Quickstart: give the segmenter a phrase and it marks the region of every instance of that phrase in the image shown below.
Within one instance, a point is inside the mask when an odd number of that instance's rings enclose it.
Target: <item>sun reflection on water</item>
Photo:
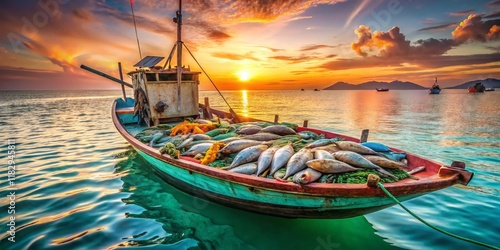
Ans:
[[[242,111],[241,111],[243,116],[248,117],[249,113],[248,108],[248,101],[247,90],[241,90],[242,98]]]

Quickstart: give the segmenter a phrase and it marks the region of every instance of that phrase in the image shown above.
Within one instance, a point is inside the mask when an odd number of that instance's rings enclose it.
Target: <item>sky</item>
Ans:
[[[300,89],[325,88],[339,81],[355,84],[371,81],[409,81],[427,87],[433,85],[435,76],[442,87],[454,86],[472,80],[500,77],[500,1],[458,0],[261,0],[254,1],[230,0],[192,0],[183,2],[182,40],[219,89]],[[3,0],[0,5],[0,90],[23,89],[35,90],[54,89],[120,89],[118,84],[80,69],[83,64],[119,78],[118,61],[122,64],[125,73],[136,69],[132,66],[141,59],[137,39],[143,56],[168,56],[176,40],[176,25],[172,20],[178,7],[178,1],[134,0],[133,5],[138,36],[136,38],[130,0],[96,0],[88,1],[66,0]],[[195,71],[201,70],[185,50],[182,63]],[[206,76],[201,76],[201,90],[214,90]],[[131,82],[125,74],[125,81]]]

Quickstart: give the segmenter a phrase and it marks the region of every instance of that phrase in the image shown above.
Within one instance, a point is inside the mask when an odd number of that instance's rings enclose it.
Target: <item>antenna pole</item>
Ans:
[[[177,107],[178,112],[180,112],[181,95],[181,91],[182,69],[182,43],[181,36],[182,14],[182,0],[179,0],[179,9],[176,13],[177,33],[177,82],[178,86],[177,93],[178,94]]]
[[[137,30],[135,16],[133,7],[134,1],[132,0],[130,0],[131,11],[132,11],[134,25],[136,38],[139,52],[140,58],[140,60],[142,60],[142,56],[139,40]]]

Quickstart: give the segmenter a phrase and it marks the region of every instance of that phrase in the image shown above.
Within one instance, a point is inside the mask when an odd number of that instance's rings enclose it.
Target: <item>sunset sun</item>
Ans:
[[[246,70],[240,70],[242,71],[238,71],[236,74],[238,77],[240,81],[246,81],[250,79],[251,77],[250,73]]]

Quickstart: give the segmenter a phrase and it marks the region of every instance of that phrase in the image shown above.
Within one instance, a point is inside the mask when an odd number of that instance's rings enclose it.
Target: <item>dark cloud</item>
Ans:
[[[456,12],[450,12],[449,15],[454,16],[465,16],[475,13],[475,10],[470,9],[468,10]]]
[[[300,49],[300,51],[309,51],[322,49],[335,48],[339,46],[323,45],[307,45]]]
[[[435,26],[423,28],[418,30],[419,31],[428,31],[441,30],[445,30],[449,28],[455,27],[458,25],[455,23],[449,23],[447,24],[446,24]]]
[[[500,11],[496,11],[492,13],[484,16],[484,18],[496,18],[500,17]]]
[[[487,6],[494,7],[500,7],[500,1],[493,1],[489,3],[488,2]]]

